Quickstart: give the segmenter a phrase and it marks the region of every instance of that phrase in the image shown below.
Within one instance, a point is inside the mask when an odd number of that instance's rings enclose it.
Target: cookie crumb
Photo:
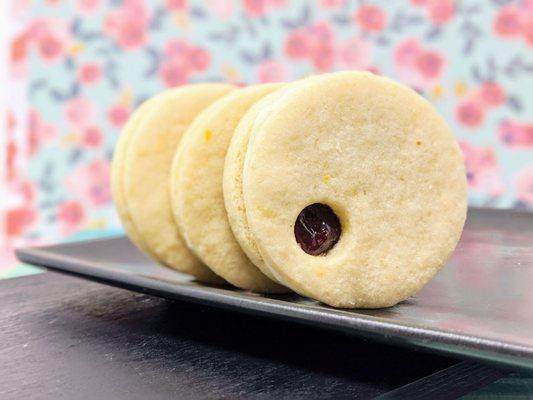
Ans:
[[[206,130],[204,133],[204,139],[207,143],[208,142],[211,140],[212,136],[212,132],[210,130]]]

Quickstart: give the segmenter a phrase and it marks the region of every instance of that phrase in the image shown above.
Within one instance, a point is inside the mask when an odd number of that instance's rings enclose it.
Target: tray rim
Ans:
[[[463,359],[470,359],[500,366],[515,368],[529,371],[533,371],[533,347],[517,343],[500,341],[457,332],[445,331],[429,327],[416,327],[404,322],[391,323],[383,318],[348,310],[336,309],[318,303],[304,304],[291,302],[283,299],[284,295],[263,296],[232,288],[206,286],[202,284],[158,279],[147,275],[125,272],[115,269],[105,269],[94,263],[79,260],[74,257],[49,253],[56,248],[116,240],[124,237],[119,235],[102,238],[64,243],[56,245],[21,248],[16,250],[17,257],[23,262],[81,278],[137,292],[175,300],[179,300],[232,310],[253,315],[257,315],[310,325],[411,348],[415,348]]]

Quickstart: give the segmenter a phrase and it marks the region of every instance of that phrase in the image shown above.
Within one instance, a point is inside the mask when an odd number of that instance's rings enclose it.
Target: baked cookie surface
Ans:
[[[243,168],[243,198],[248,227],[263,261],[278,280],[297,292],[336,307],[352,308],[357,307],[374,308],[391,306],[416,293],[435,275],[453,251],[461,234],[466,214],[466,180],[462,155],[448,126],[428,102],[412,90],[385,78],[362,72],[342,72],[317,77],[302,83],[258,113],[253,125]],[[339,223],[337,238],[330,239],[335,234],[334,219]]]
[[[180,144],[173,161],[170,185],[172,206],[180,232],[188,245],[198,257],[218,275],[239,288],[268,293],[287,292],[288,289],[272,281],[259,270],[245,255],[236,240],[230,227],[224,203],[222,184],[225,157],[231,139],[236,127],[244,114],[258,100],[279,88],[282,84],[269,84],[252,86],[236,90],[213,103],[202,112],[188,128]]]
[[[235,237],[241,248],[250,260],[266,275],[272,280],[279,282],[270,269],[263,261],[247,222],[242,186],[242,180],[245,158],[250,138],[254,125],[260,123],[258,116],[261,111],[268,110],[279,99],[287,93],[296,89],[298,85],[316,77],[312,76],[301,80],[283,85],[283,87],[262,98],[251,106],[241,119],[232,137],[227,152],[224,165],[223,188],[225,205],[230,225]]]
[[[277,281],[272,273],[264,263],[256,245],[247,223],[242,188],[242,175],[246,153],[248,146],[250,136],[255,120],[259,112],[280,97],[280,93],[284,89],[278,89],[277,91],[266,96],[252,105],[240,121],[234,132],[225,157],[223,176],[223,192],[226,211],[229,222],[234,236],[242,250],[251,261],[255,265],[266,275],[272,280]]]
[[[140,117],[132,122],[131,129],[118,147],[118,159],[114,161],[113,174],[115,198],[119,209],[123,210],[120,214],[128,233],[135,232],[132,239],[139,247],[161,263],[179,271],[188,273],[203,281],[215,283],[224,282],[192,254],[179,234],[171,209],[168,188],[172,158],[183,133],[195,117],[210,104],[235,88],[231,85],[219,84],[194,84],[180,87],[166,91],[149,100],[143,109]]]
[[[157,102],[157,98],[152,98],[147,100],[136,109],[125,124],[118,139],[113,155],[111,173],[111,189],[113,201],[121,222],[128,237],[134,244],[144,252],[154,258],[156,257],[151,250],[146,246],[131,219],[125,198],[122,193],[122,180],[125,155],[132,136],[142,119]]]

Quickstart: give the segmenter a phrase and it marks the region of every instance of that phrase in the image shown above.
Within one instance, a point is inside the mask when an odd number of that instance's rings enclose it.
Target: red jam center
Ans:
[[[324,254],[332,248],[338,241],[341,233],[341,226],[338,218],[332,209],[324,204],[316,203],[308,206],[303,209],[298,216],[295,223],[294,230],[296,241],[305,252],[311,255],[319,255]]]

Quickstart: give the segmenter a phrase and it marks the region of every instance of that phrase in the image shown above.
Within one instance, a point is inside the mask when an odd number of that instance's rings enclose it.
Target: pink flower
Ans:
[[[246,13],[251,16],[260,16],[266,13],[266,0],[243,0],[243,6]]]
[[[164,52],[167,58],[186,58],[188,54],[192,47],[184,40],[178,39],[171,39],[166,43]]]
[[[445,61],[443,56],[439,53],[433,50],[425,50],[417,39],[413,38],[407,38],[402,41],[396,46],[393,56],[396,73],[400,80],[407,84],[419,89],[426,89],[437,82],[444,73]]]
[[[265,13],[274,8],[281,8],[286,6],[287,2],[286,0],[243,0],[243,6],[245,11],[248,15],[256,17],[264,15]]]
[[[99,207],[108,206],[110,199],[110,179],[109,181],[110,166],[108,161],[102,159],[98,159],[79,167],[65,180],[65,185],[70,192],[76,194],[78,198],[82,198],[88,201],[91,207]]]
[[[467,178],[469,189],[475,191],[486,193],[492,196],[500,196],[505,190],[502,179],[502,172],[493,150],[490,146],[484,146],[477,147],[463,141],[459,145],[465,157],[465,165],[467,173]]]
[[[101,131],[98,127],[94,126],[90,126],[85,129],[82,134],[82,143],[85,147],[90,148],[98,148],[103,142],[103,136]]]
[[[458,104],[455,110],[455,114],[458,121],[464,125],[469,128],[475,128],[480,126],[484,122],[485,116],[484,110],[481,103],[474,99],[465,99]]]
[[[78,10],[85,14],[93,13],[98,10],[102,3],[102,0],[77,0],[76,4]]]
[[[27,75],[27,58],[28,36],[26,32],[14,37],[11,41],[10,55],[10,59],[8,63],[8,67],[10,70],[11,77],[15,79],[26,79]]]
[[[345,2],[345,0],[319,0],[319,5],[323,8],[329,8],[333,9],[334,8],[338,8],[343,6]]]
[[[332,43],[334,36],[334,31],[332,27],[329,23],[324,21],[319,21],[321,22],[317,22],[309,27],[309,31],[315,42],[326,43]]]
[[[529,205],[533,205],[533,167],[529,166],[517,174],[515,178],[515,184],[518,198],[522,201]]]
[[[122,127],[129,117],[131,111],[127,107],[121,104],[115,104],[110,107],[107,114],[109,120],[114,127]]]
[[[86,85],[90,85],[94,84],[98,82],[102,76],[102,69],[99,64],[93,63],[86,63],[79,68],[78,73],[78,80],[82,83]]]
[[[211,62],[209,53],[203,49],[180,39],[172,39],[165,44],[165,55],[164,60],[161,64],[159,70],[159,74],[166,86],[170,87],[186,83],[191,75],[195,72],[201,72],[207,70]]]
[[[55,126],[43,120],[40,114],[35,110],[30,110],[28,114],[27,144],[28,155],[32,156],[38,152],[42,144],[51,140],[56,136],[56,130]]]
[[[21,206],[13,209],[8,209],[5,215],[5,226],[7,237],[17,237],[21,235],[25,232],[36,222],[38,215],[36,210],[34,207],[26,206]]]
[[[482,102],[488,107],[495,107],[500,105],[504,103],[506,97],[505,92],[502,86],[494,82],[484,82],[479,89],[479,95]]]
[[[361,70],[370,68],[373,57],[373,46],[371,42],[361,38],[353,38],[341,43],[338,50],[338,56],[340,64],[345,68],[350,69],[357,69]]]
[[[24,205],[30,205],[35,199],[36,193],[36,189],[34,185],[26,178],[20,177],[20,180],[14,183],[11,188],[13,192],[17,194]]]
[[[442,75],[444,63],[443,57],[438,53],[434,51],[422,51],[418,56],[415,61],[415,65],[425,80],[432,81],[438,79]]]
[[[433,0],[428,3],[429,9],[429,15],[432,22],[436,25],[442,25],[450,21],[453,17],[455,13],[455,6],[453,0]]]
[[[48,61],[54,61],[61,57],[64,53],[64,47],[62,42],[56,37],[49,34],[44,36],[39,40],[38,45],[38,49],[40,56],[44,59]]]
[[[147,39],[148,30],[150,19],[147,7],[145,2],[141,0],[124,0],[121,6],[109,14],[104,22],[104,32],[116,42],[120,46],[129,50],[134,50],[143,46]]]
[[[414,38],[407,38],[398,44],[395,49],[393,57],[395,64],[400,65],[413,65],[418,57],[422,52],[422,48],[420,43],[418,39]]]
[[[521,16],[521,11],[517,7],[510,5],[512,6],[507,6],[499,10],[498,14],[497,14],[493,24],[494,29],[497,34],[504,37],[512,37],[517,36],[521,33],[522,29]]]
[[[161,78],[167,87],[171,87],[187,83],[190,73],[190,67],[184,62],[180,60],[177,61],[171,60],[161,63],[159,73]]]
[[[334,31],[330,24],[322,21],[323,22],[318,22],[311,26],[308,30],[310,34],[310,56],[313,66],[319,71],[323,72],[331,69],[334,65],[335,61],[334,38]]]
[[[499,126],[497,134],[500,141],[505,145],[512,148],[528,148],[533,149],[533,124],[520,123],[518,122],[504,121]]]
[[[273,82],[282,82],[288,80],[289,75],[287,67],[283,64],[277,61],[269,60],[262,63],[258,68],[257,75],[258,81],[262,83]]]
[[[190,50],[188,56],[191,66],[194,70],[199,71],[203,71],[207,70],[210,64],[210,54],[203,49],[199,48],[195,48]]]
[[[419,7],[426,6],[428,4],[429,0],[411,0],[411,4],[412,4]]]
[[[90,178],[89,180],[90,184],[86,193],[87,197],[93,206],[99,207],[100,206],[107,206],[111,200],[110,189],[110,167],[109,162],[102,160],[95,160],[88,165],[88,171]]]
[[[66,120],[69,125],[74,129],[80,129],[86,127],[93,119],[96,113],[95,106],[87,98],[78,96],[68,100],[64,104],[64,111]]]
[[[66,20],[37,18],[28,26],[28,39],[35,45],[40,56],[46,62],[52,63],[64,58],[67,49],[71,41],[69,24]]]
[[[363,31],[370,32],[380,32],[385,27],[386,21],[386,16],[383,10],[379,7],[372,5],[362,5],[357,11],[354,17],[356,22],[360,27]]]
[[[312,61],[313,65],[318,71],[323,72],[330,70],[334,66],[335,60],[335,54],[334,49],[332,44],[326,42],[324,43],[319,43],[313,48]]]
[[[291,59],[309,59],[317,70],[324,71],[331,69],[334,65],[336,56],[334,46],[334,33],[333,29],[329,23],[322,21],[305,28],[300,28],[290,33],[285,42],[284,46],[287,57]]]
[[[187,7],[187,0],[165,0],[166,7],[170,10],[176,11],[182,11],[186,9]]]
[[[73,200],[71,201],[67,201],[63,203],[58,207],[57,214],[57,218],[61,228],[63,234],[68,235],[72,233],[81,227],[85,219],[85,211],[82,204],[77,201]]]
[[[298,29],[291,32],[285,41],[284,47],[286,56],[289,58],[296,59],[302,59],[307,57],[310,55],[311,47],[311,38],[308,32],[303,29]]]

